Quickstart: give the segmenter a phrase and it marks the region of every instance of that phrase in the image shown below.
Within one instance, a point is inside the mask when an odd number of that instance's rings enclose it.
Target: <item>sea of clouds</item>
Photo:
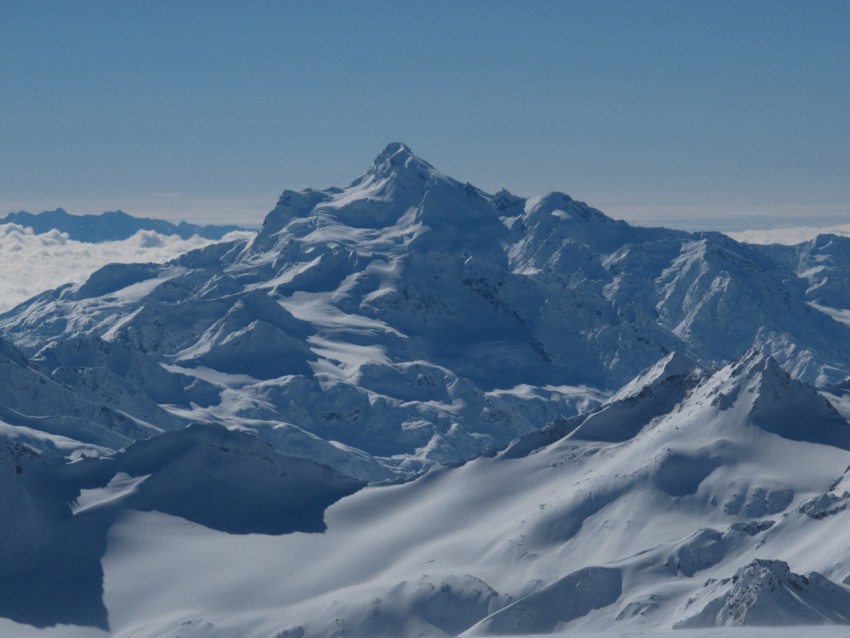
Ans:
[[[821,227],[811,226],[780,227],[768,229],[729,232],[725,233],[737,241],[756,244],[779,244],[792,245],[808,241],[820,234],[832,234],[844,236],[850,236],[850,224],[841,224],[839,225]]]
[[[104,265],[111,263],[163,263],[191,250],[216,242],[195,236],[185,240],[177,236],[159,234],[151,231],[140,231],[126,240],[100,243],[87,243],[71,240],[68,235],[55,230],[37,236],[31,229],[15,224],[0,224],[0,313],[8,310],[25,300],[43,291],[68,283],[82,283],[93,272]],[[225,236],[224,241],[251,234],[237,232]]]

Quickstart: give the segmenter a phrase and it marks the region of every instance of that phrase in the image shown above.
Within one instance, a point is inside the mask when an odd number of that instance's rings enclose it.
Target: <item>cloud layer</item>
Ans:
[[[755,244],[774,244],[795,245],[812,239],[821,234],[832,234],[846,236],[850,236],[850,224],[844,224],[826,227],[802,226],[793,227],[738,231],[725,233],[737,241]]]
[[[174,236],[163,235],[149,231],[140,231],[127,240],[94,244],[70,240],[67,235],[55,230],[39,235],[34,235],[31,229],[14,224],[0,224],[0,313],[8,310],[23,301],[43,291],[68,283],[82,283],[94,271],[107,263],[165,262],[183,253],[216,242],[195,236],[187,240]],[[231,239],[251,233],[232,233],[224,239]]]

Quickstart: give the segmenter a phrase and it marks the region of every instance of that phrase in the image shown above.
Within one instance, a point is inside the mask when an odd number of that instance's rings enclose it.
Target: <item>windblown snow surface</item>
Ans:
[[[389,145],[364,175],[345,188],[285,192],[257,235],[214,244],[162,264],[109,264],[83,281],[40,294],[0,318],[0,634],[20,636],[153,636],[374,637],[535,635],[842,636],[850,634],[850,554],[846,540],[850,514],[850,318],[850,239],[825,235],[795,246],[752,246],[719,234],[630,227],[558,192],[526,200],[505,191],[492,195],[443,175],[400,143]]]

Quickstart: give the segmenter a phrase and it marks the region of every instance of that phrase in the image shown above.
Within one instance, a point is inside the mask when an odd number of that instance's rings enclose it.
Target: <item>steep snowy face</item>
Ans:
[[[510,253],[512,268],[522,271],[537,270],[572,279],[575,272],[592,280],[601,279],[610,282],[611,276],[601,264],[602,257],[633,241],[655,240],[669,236],[676,236],[677,232],[660,229],[640,229],[631,227],[624,222],[611,219],[599,211],[573,199],[564,193],[553,192],[526,200],[521,211],[505,211],[515,213],[506,220],[514,235]]]
[[[281,534],[295,532],[324,532],[324,511],[331,503],[360,489],[364,483],[345,476],[312,460],[283,455],[266,442],[250,434],[221,427],[192,425],[148,440],[138,442],[113,457],[80,463],[66,472],[87,487],[76,500],[75,512],[126,509],[162,512],[230,533]]]
[[[497,199],[469,185],[464,185],[436,171],[431,165],[415,156],[403,144],[390,144],[376,159],[365,174],[343,189],[284,191],[276,207],[267,217],[249,252],[252,263],[266,263],[273,249],[275,259],[285,258],[310,269],[335,263],[337,275],[347,275],[364,267],[369,261],[362,258],[369,254],[402,256],[410,251],[479,254],[490,260],[505,262],[502,243],[507,237],[507,230],[499,219],[504,198]],[[359,257],[360,263],[346,263]]]
[[[136,392],[119,378],[102,368],[87,368],[72,370],[59,368],[50,373],[34,365],[7,343],[0,339],[0,420],[9,424],[26,427],[75,440],[82,443],[111,448],[121,447],[135,440],[147,438],[161,432],[164,427],[181,427],[183,423],[151,400],[146,393]],[[70,385],[63,382],[63,378],[68,378]],[[131,417],[128,412],[138,416]]]
[[[384,184],[391,183],[393,187],[399,187],[406,190],[414,191],[423,183],[440,176],[431,164],[415,156],[409,147],[402,143],[396,142],[388,144],[385,148],[376,158],[365,175],[353,183],[359,185],[372,181]]]
[[[798,273],[808,284],[807,295],[810,300],[823,306],[841,309],[850,308],[850,290],[848,286],[846,273],[850,267],[850,238],[833,235],[820,235],[814,239],[795,247],[796,267]]]
[[[736,572],[733,577],[707,584],[705,589],[713,594],[721,593],[709,601],[699,613],[677,624],[676,628],[718,627],[725,626],[762,626],[846,624],[850,621],[850,592],[817,572],[813,572],[805,576],[791,572],[785,561],[757,559]]]
[[[700,423],[710,423],[709,436],[732,440],[753,429],[791,440],[850,450],[850,425],[813,386],[794,379],[771,356],[752,348],[736,360],[709,374],[695,363],[677,354],[669,356],[648,369],[611,398],[598,410],[583,418],[570,437],[592,440],[591,433],[616,426],[624,433],[614,440],[623,441],[637,433],[629,424],[653,422],[653,427],[662,430],[672,418],[680,429],[685,422],[698,429]],[[751,432],[744,437],[756,436]]]
[[[640,374],[622,388],[598,410],[589,415],[569,434],[569,438],[579,440],[615,442],[622,442],[633,438],[648,423],[654,418],[666,415],[675,407],[682,403],[700,382],[705,381],[706,373],[695,361],[677,353],[672,353]]]
[[[752,350],[729,368],[729,376],[735,380],[723,396],[722,403],[733,400],[733,396],[747,403],[751,422],[763,429],[788,439],[830,445],[850,451],[850,426],[838,413],[833,406],[812,387],[793,379],[772,357],[762,355]]]
[[[68,501],[74,494],[58,481],[51,478],[48,464],[30,447],[2,436],[0,440],[0,558],[4,566],[0,573],[0,617],[40,627],[51,625],[61,620],[105,628],[106,610],[102,601],[102,571],[97,564],[93,569],[82,567],[81,555],[91,554],[91,549],[74,547],[65,536],[72,516]],[[69,552],[76,549],[82,549],[76,555]],[[89,547],[98,543],[92,539]]]
[[[414,221],[411,213],[420,207],[427,192],[441,182],[456,186],[455,181],[438,173],[431,165],[416,157],[405,145],[396,143],[387,146],[378,156],[364,175],[353,181],[348,187],[341,189],[334,188],[323,191],[308,190],[301,192],[284,190],[275,209],[270,212],[252,246],[254,253],[268,250],[285,238],[280,236],[282,229],[287,228],[287,235],[306,237],[326,226],[342,226],[360,230],[354,236],[369,235],[368,231],[392,227],[409,230]]]
[[[67,464],[53,451],[39,452],[12,437],[21,437],[0,420],[0,558],[5,566],[0,573],[0,617],[33,626],[76,625],[109,630],[109,618],[103,599],[104,592],[102,558],[107,546],[107,535],[116,521],[132,512],[161,512],[202,529],[218,530],[231,534],[262,534],[317,533],[325,530],[324,511],[330,504],[362,488],[362,482],[346,477],[315,461],[283,455],[253,435],[216,426],[191,426],[136,443],[116,455],[83,458]]]

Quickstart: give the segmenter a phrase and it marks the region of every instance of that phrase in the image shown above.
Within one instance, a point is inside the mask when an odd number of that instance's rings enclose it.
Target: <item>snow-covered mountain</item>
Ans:
[[[525,199],[503,191],[493,196],[441,174],[402,144],[391,144],[349,188],[284,193],[253,240],[220,244],[190,253],[167,265],[109,265],[84,283],[43,294],[0,319],[0,329],[33,359],[55,367],[105,367],[121,377],[129,360],[149,360],[139,368],[156,370],[157,382],[127,381],[190,420],[241,423],[277,444],[294,437],[306,443],[313,435],[384,458],[381,464],[417,470],[431,462],[453,462],[501,446],[547,422],[581,414],[656,361],[675,351],[709,367],[721,365],[755,345],[799,379],[824,387],[850,378],[850,327],[841,321],[846,300],[836,292],[827,299],[816,290],[839,289],[844,264],[836,237],[828,254],[818,242],[794,249],[748,246],[719,234],[630,227],[560,193]],[[112,352],[95,362],[91,353]]]
[[[32,229],[35,234],[43,234],[54,230],[67,234],[71,240],[93,243],[123,240],[142,230],[152,231],[162,235],[176,235],[184,239],[197,236],[207,239],[219,240],[229,233],[246,229],[233,225],[198,225],[183,221],[176,225],[164,220],[134,217],[122,211],[111,211],[98,214],[73,215],[60,208],[35,214],[24,211],[10,213],[0,219],[0,224],[15,224]]]
[[[842,542],[850,496],[850,425],[846,418],[850,352],[847,240],[825,236],[795,247],[742,245],[723,235],[631,227],[559,192],[533,198],[488,193],[445,176],[401,144],[390,144],[349,187],[284,193],[256,236],[197,249],[167,264],[109,265],[81,283],[43,293],[0,317],[0,492],[0,521],[20,510],[41,540],[34,544],[14,525],[0,526],[9,555],[45,555],[29,575],[24,558],[11,573],[34,592],[58,562],[62,576],[87,575],[77,601],[29,603],[22,593],[0,608],[16,634],[59,623],[62,635],[97,635],[96,626],[124,635],[380,636],[533,634],[585,629],[698,627],[749,624],[840,623],[850,619],[850,555]],[[76,551],[83,538],[95,539],[89,550]]]

